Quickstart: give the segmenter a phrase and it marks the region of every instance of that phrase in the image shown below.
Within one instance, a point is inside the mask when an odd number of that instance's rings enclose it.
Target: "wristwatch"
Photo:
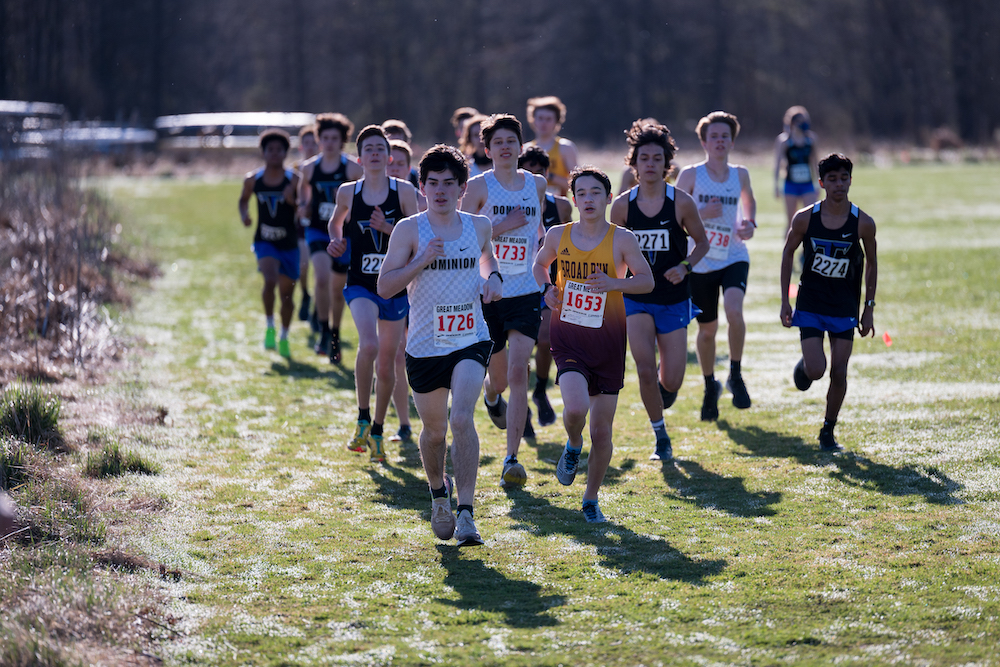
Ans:
[[[874,308],[876,304],[875,300],[873,299],[869,299],[864,302],[864,306]]]
[[[693,269],[690,263],[687,259],[680,261],[680,265],[684,266],[686,269],[686,273],[688,274],[692,273]]]

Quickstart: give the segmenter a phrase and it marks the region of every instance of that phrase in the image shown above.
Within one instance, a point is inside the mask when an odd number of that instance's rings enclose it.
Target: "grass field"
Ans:
[[[180,633],[163,647],[168,664],[257,665],[424,664],[539,665],[1000,664],[1000,331],[1000,176],[995,165],[856,169],[852,198],[878,223],[879,269],[875,339],[856,340],[838,436],[847,454],[822,454],[815,445],[825,403],[826,379],[800,394],[791,383],[791,370],[800,355],[797,333],[779,326],[778,267],[784,221],[764,170],[753,171],[760,207],[746,307],[749,328],[743,370],[755,406],[738,412],[725,395],[717,425],[698,421],[703,384],[691,354],[684,389],[666,418],[677,461],[665,466],[646,461],[653,444],[630,364],[615,423],[615,453],[601,499],[609,524],[588,526],[579,511],[582,483],[562,488],[553,473],[564,438],[561,422],[538,430],[538,441],[521,449],[530,480],[524,490],[506,492],[497,487],[505,440],[481,408],[476,414],[483,447],[475,516],[486,545],[461,551],[434,538],[429,527],[429,496],[415,446],[391,447],[384,466],[344,450],[356,417],[352,374],[354,345],[347,346],[344,367],[333,367],[308,349],[308,327],[295,322],[290,363],[264,350],[259,278],[236,209],[238,182],[114,181],[107,187],[128,213],[133,236],[158,253],[165,273],[130,314],[129,328],[147,343],[129,380],[170,411],[167,426],[142,453],[162,466],[162,475],[125,477],[125,493],[164,495],[169,507],[154,519],[132,523],[123,539],[136,549],[183,572],[179,582],[163,583]],[[724,378],[728,362],[721,344],[718,373]],[[394,433],[398,421],[390,411],[385,429]]]

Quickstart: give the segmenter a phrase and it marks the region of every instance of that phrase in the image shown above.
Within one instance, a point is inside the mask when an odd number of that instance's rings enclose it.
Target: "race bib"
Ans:
[[[439,304],[435,306],[434,333],[434,343],[436,347],[460,349],[470,346],[478,342],[474,312],[474,303],[470,302],[455,304]]]
[[[823,255],[816,254],[813,259],[811,270],[816,273],[825,277],[841,279],[846,278],[849,265],[849,260],[846,258],[834,258]]]
[[[670,238],[667,230],[641,229],[643,230],[633,230],[641,249],[644,253],[649,254],[661,251],[669,251],[670,247]]]
[[[385,254],[370,253],[372,254],[364,254],[361,259],[361,271],[365,274],[378,274],[385,256]]]
[[[803,163],[795,164],[790,166],[789,174],[790,180],[794,183],[807,183],[811,181],[811,174],[810,165]]]
[[[589,328],[600,328],[603,323],[606,300],[606,294],[596,294],[591,292],[586,284],[567,280],[564,292],[564,299],[561,309],[560,321],[570,323]]]
[[[706,256],[708,259],[723,260],[728,260],[732,233],[731,227],[721,222],[714,222],[710,220],[704,220],[704,228],[710,244],[710,249]]]
[[[510,236],[505,235],[497,237],[494,241],[494,251],[498,261],[500,274],[511,275],[525,273],[528,268],[527,261],[528,257],[527,253],[529,240],[526,236]]]
[[[260,226],[261,238],[266,241],[279,241],[287,237],[287,231],[284,227],[279,227],[263,224]]]
[[[328,222],[332,216],[335,209],[335,202],[323,202],[319,204],[319,219]]]

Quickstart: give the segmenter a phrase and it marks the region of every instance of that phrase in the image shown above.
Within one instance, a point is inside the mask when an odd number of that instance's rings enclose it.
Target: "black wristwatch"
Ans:
[[[553,285],[552,283],[547,282],[543,284],[543,288],[541,294],[543,298],[547,292]]]
[[[489,274],[487,281],[493,275],[497,275],[497,276],[501,283],[503,283],[503,278],[500,272],[498,271],[494,271]]]
[[[864,306],[874,308],[876,304],[875,300],[873,299],[869,299],[864,302]]]
[[[693,269],[690,263],[687,259],[680,261],[680,265],[686,267],[686,273],[688,274],[692,273]]]

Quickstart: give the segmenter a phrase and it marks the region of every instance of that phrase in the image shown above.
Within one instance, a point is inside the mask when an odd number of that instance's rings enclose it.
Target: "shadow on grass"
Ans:
[[[484,613],[502,614],[507,625],[519,628],[532,628],[558,625],[559,621],[548,613],[549,608],[565,604],[565,598],[560,595],[541,596],[541,586],[531,582],[507,577],[475,556],[475,550],[487,547],[473,547],[462,550],[455,546],[440,544],[436,547],[440,555],[441,564],[447,573],[443,581],[460,595],[459,600],[437,599],[441,603],[465,610],[477,610]],[[466,619],[466,622],[478,622],[482,619]]]
[[[552,505],[547,499],[534,496],[523,491],[509,494],[515,504],[510,516],[517,521],[513,528],[527,531],[540,538],[559,534],[568,535],[578,542],[592,546],[600,558],[599,565],[627,574],[640,572],[665,580],[680,581],[697,585],[704,583],[704,579],[721,573],[727,565],[726,560],[694,560],[672,546],[666,541],[639,534],[614,522],[612,515],[606,524],[587,524],[579,509],[572,510]]]
[[[723,476],[706,469],[696,462],[676,459],[662,464],[663,477],[666,484],[676,490],[676,499],[694,504],[702,508],[719,510],[736,517],[755,517],[772,516],[777,512],[772,506],[780,502],[782,495],[777,492],[750,492],[745,488],[744,478]]]
[[[417,453],[419,472],[415,474],[406,468],[395,466],[387,462],[380,465],[372,464],[366,470],[376,486],[377,495],[376,500],[390,508],[397,509],[408,509],[422,512],[422,521],[430,522],[430,494],[427,482]],[[415,450],[416,445],[409,445]]]
[[[297,361],[293,359],[272,362],[270,371],[266,375],[277,375],[306,380],[328,380],[333,388],[354,390],[355,385],[354,372],[338,365],[330,365],[321,367]]]
[[[918,495],[935,504],[957,504],[963,502],[954,494],[963,488],[962,484],[953,480],[936,467],[909,464],[897,467],[873,461],[859,453],[849,451],[837,454],[819,451],[817,444],[807,443],[801,438],[763,429],[756,426],[732,426],[725,420],[719,420],[718,425],[734,442],[749,450],[752,455],[779,458],[793,458],[804,465],[826,466],[832,464],[838,469],[829,476],[851,486],[869,488],[886,495],[897,496]]]

